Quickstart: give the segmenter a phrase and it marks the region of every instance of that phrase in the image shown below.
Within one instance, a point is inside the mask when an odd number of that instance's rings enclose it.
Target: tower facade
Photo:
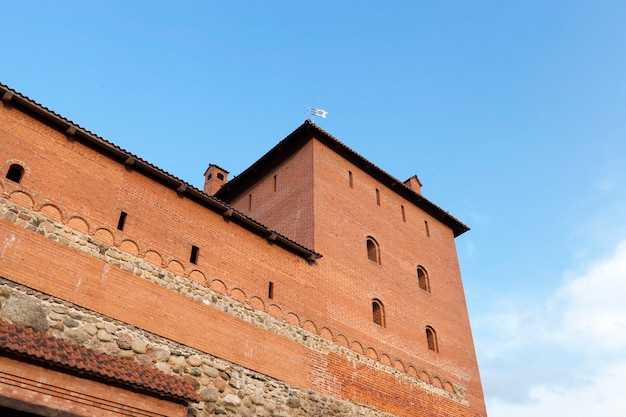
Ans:
[[[73,414],[142,415],[354,416],[482,416],[486,413],[453,238],[468,230],[465,225],[420,195],[417,177],[405,184],[395,179],[308,121],[232,181],[225,170],[212,164],[205,173],[205,188],[200,190],[68,120],[6,86],[0,85],[0,288],[0,332],[8,342],[0,342],[0,407],[43,415]],[[25,381],[49,387],[45,392]],[[44,350],[63,353],[43,355]]]

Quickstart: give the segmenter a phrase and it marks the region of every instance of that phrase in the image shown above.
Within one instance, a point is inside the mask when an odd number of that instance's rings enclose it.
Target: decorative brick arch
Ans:
[[[308,320],[306,321],[305,321],[302,327],[306,330],[310,332],[310,333],[317,334],[317,326],[312,321]]]
[[[89,234],[90,226],[89,224],[83,217],[79,216],[72,216],[67,222],[67,226],[77,231],[87,234]]]
[[[171,260],[167,265],[166,269],[176,274],[180,275],[184,275],[185,271],[184,267],[183,267],[182,263],[176,260]]]
[[[371,359],[378,361],[378,355],[377,351],[373,348],[372,347],[368,347],[365,352],[366,356]]]
[[[326,327],[322,327],[319,333],[321,337],[330,341],[334,341],[333,335],[332,331],[328,328]]]
[[[111,231],[105,228],[100,228],[95,231],[94,235],[94,239],[98,240],[99,241],[113,246],[115,242],[114,240],[114,236]]]
[[[291,312],[286,315],[285,320],[286,321],[291,324],[296,326],[300,326],[300,318],[295,313]]]
[[[356,352],[360,354],[362,354],[365,352],[361,343],[357,341],[353,341],[350,346],[351,349]]]
[[[406,373],[406,370],[404,364],[401,360],[397,359],[393,362],[393,367],[397,370],[401,372]]]
[[[254,308],[261,311],[265,311],[265,304],[263,300],[257,296],[252,296],[249,301],[249,305]]]
[[[283,318],[283,310],[278,306],[274,304],[270,304],[268,308],[268,313],[272,316],[281,319]]]
[[[196,269],[193,270],[189,272],[189,279],[198,284],[205,285],[207,280],[206,281],[206,277],[203,272]]]
[[[38,210],[40,214],[49,219],[55,222],[63,223],[63,218],[62,213],[59,207],[53,204],[45,203]]]
[[[28,193],[18,190],[10,194],[9,200],[23,207],[28,209],[32,209],[34,205],[34,199]]]
[[[144,253],[143,257],[145,261],[150,263],[159,267],[163,267],[163,262],[161,254],[156,251],[152,250],[149,250]]]
[[[350,344],[348,340],[343,334],[339,334],[336,339],[336,343],[344,347],[349,348]]]
[[[218,293],[222,294],[226,294],[226,285],[222,281],[218,279],[215,279],[210,282],[209,287],[212,290]]]
[[[134,256],[139,256],[139,249],[138,245],[132,240],[126,239],[119,244],[119,250],[127,253]]]

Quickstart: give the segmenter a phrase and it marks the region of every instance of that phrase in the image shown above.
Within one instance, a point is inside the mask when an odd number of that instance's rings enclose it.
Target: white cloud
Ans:
[[[543,416],[566,415],[570,417],[585,417],[599,415],[609,417],[626,416],[626,397],[623,392],[626,387],[626,241],[622,241],[610,256],[591,264],[581,273],[568,273],[561,288],[546,299],[527,302],[520,306],[504,300],[499,306],[505,312],[478,319],[478,327],[484,350],[481,362],[490,417]]]
[[[585,274],[568,281],[558,294],[557,299],[565,305],[563,316],[563,326],[557,335],[565,342],[572,344],[576,343],[581,344],[580,348],[593,352],[622,349],[626,349],[626,242],[621,242],[611,258],[591,266]]]
[[[626,379],[626,362],[618,362],[597,371],[589,384],[574,388],[550,385],[537,385],[530,390],[530,402],[522,404],[514,404],[501,401],[492,401],[488,407],[490,417],[552,417],[557,416],[580,417],[600,416],[605,417],[622,417],[626,415],[626,397],[623,392]]]

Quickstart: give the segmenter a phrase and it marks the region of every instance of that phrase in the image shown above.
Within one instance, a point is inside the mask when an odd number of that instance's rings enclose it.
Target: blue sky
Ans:
[[[4,3],[0,81],[107,139],[201,188],[203,171],[212,162],[236,175],[304,121],[306,106],[317,106],[330,112],[318,125],[402,181],[416,173],[424,184],[423,194],[473,228],[456,240],[490,417],[626,415],[626,284],[626,3],[621,1],[407,1],[207,2],[37,1]]]

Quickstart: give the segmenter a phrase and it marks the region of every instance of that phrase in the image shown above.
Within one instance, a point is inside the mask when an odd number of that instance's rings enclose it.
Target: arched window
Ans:
[[[428,326],[426,328],[426,335],[428,347],[428,349],[433,351],[438,352],[438,346],[436,334],[435,330],[432,327]]]
[[[373,322],[378,325],[382,327],[385,327],[385,320],[384,307],[381,301],[377,299],[373,299],[372,302],[372,306]]]
[[[19,183],[21,180],[24,173],[24,168],[18,164],[12,164],[9,168],[8,172],[7,170],[6,178],[17,183]]]
[[[417,274],[419,287],[424,290],[430,292],[430,288],[428,276],[424,268],[418,265],[417,270]]]
[[[380,261],[380,255],[378,243],[371,237],[367,237],[367,251],[368,259],[378,264],[382,263]]]

